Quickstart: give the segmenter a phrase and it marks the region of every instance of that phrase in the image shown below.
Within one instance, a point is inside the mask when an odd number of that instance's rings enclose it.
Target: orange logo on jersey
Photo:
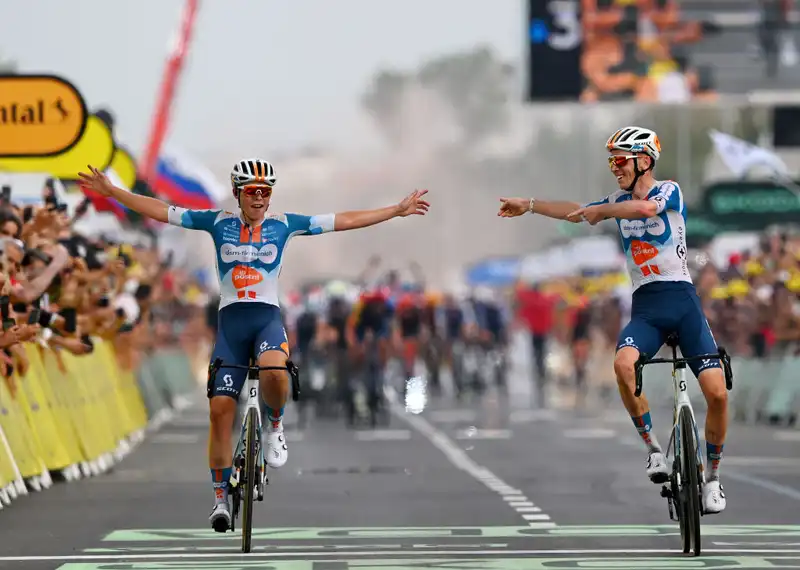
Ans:
[[[264,279],[261,273],[254,269],[244,265],[239,265],[234,268],[232,275],[232,281],[236,289],[240,289],[258,284]]]
[[[647,263],[657,257],[658,253],[658,249],[654,246],[645,242],[638,240],[631,241],[631,254],[635,264],[639,266],[644,276],[648,276],[654,273],[660,275],[660,271],[657,265]]]
[[[639,240],[633,240],[631,243],[631,254],[635,264],[640,266],[653,259],[658,255],[658,251],[655,246]]]

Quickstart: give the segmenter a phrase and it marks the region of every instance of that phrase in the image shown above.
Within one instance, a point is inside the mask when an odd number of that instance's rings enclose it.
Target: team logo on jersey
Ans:
[[[267,264],[272,263],[276,260],[278,253],[278,249],[276,245],[272,244],[267,244],[260,248],[250,245],[238,246],[226,243],[220,247],[220,257],[224,263],[232,263],[236,262],[243,263],[249,263],[257,260]]]
[[[250,267],[243,265],[239,265],[233,269],[232,276],[232,280],[233,284],[236,289],[241,289],[259,284],[263,279],[263,275],[258,271]]]
[[[620,220],[619,226],[621,234],[624,238],[635,237],[642,237],[647,233],[653,236],[661,236],[666,230],[666,225],[660,217],[653,217],[645,220]]]
[[[649,263],[658,256],[659,250],[654,246],[648,243],[637,240],[632,240],[630,251],[635,264],[639,267],[644,277],[648,277],[654,274],[658,275],[662,274],[657,264]]]
[[[631,255],[635,264],[640,266],[657,257],[658,253],[658,249],[654,246],[648,243],[637,240],[633,240],[631,243]]]

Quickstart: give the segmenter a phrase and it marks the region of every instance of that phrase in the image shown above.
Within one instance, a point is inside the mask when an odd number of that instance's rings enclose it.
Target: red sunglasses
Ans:
[[[626,164],[629,159],[635,159],[638,157],[635,155],[613,155],[608,157],[608,161],[609,167],[615,166],[620,168]]]
[[[245,185],[239,189],[241,192],[250,197],[254,197],[260,193],[262,197],[270,198],[272,194],[272,187],[263,185]]]

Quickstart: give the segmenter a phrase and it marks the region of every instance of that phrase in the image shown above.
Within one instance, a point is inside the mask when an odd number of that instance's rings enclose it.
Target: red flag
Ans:
[[[140,164],[140,177],[152,184],[154,183],[156,161],[168,127],[170,111],[179,77],[182,70],[187,49],[191,38],[192,32],[198,9],[199,0],[186,0],[180,31],[167,63],[154,116],[150,135],[143,159]]]
[[[122,205],[115,200],[101,195],[91,190],[81,187],[83,194],[88,198],[89,198],[95,211],[100,212],[111,212],[116,216],[118,220],[123,221],[127,220],[126,212]]]

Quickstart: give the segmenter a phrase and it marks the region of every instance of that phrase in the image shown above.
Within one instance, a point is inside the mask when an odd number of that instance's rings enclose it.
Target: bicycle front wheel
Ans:
[[[247,409],[244,449],[245,447],[244,472],[243,484],[242,527],[242,552],[247,553],[251,551],[252,528],[253,524],[252,517],[255,497],[256,475],[256,466],[258,454],[257,426],[258,416],[255,408]]]
[[[700,494],[698,456],[698,443],[695,438],[694,421],[689,409],[684,407],[680,413],[681,463],[681,507],[685,521],[682,528],[684,553],[694,552],[694,556],[699,556],[701,552],[700,511]]]

